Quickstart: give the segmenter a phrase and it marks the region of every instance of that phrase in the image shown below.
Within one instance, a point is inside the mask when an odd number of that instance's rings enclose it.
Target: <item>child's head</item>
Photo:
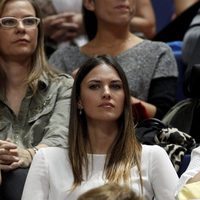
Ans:
[[[137,196],[135,192],[127,186],[123,186],[116,184],[105,184],[105,185],[95,188],[92,189],[81,195],[78,199],[79,200],[142,200],[144,199],[138,196]]]

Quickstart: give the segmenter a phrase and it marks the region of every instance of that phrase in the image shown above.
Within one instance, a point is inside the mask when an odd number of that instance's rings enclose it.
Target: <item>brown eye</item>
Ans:
[[[112,84],[110,87],[113,89],[118,90],[122,88],[122,85],[120,84]]]
[[[16,26],[18,22],[17,19],[9,17],[4,17],[6,18],[2,18],[1,22],[2,26],[8,27],[12,27]]]
[[[88,86],[90,87],[89,88],[93,90],[95,90],[101,87],[100,86],[99,84],[92,84]]]
[[[34,17],[26,17],[28,18],[23,18],[23,25],[26,26],[37,26],[39,22],[39,19]]]

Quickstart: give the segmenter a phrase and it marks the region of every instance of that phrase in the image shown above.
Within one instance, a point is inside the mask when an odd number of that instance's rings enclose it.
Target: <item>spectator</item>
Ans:
[[[43,32],[39,9],[34,1],[30,0],[2,0],[0,6],[0,172],[2,173],[1,188],[0,194],[3,200],[12,199],[16,200],[21,199],[21,195],[26,175],[27,169],[31,163],[36,151],[42,147],[53,146],[59,146],[66,147],[66,141],[68,129],[68,117],[72,83],[72,79],[68,76],[57,72],[49,67],[45,59],[43,47]]]
[[[108,54],[114,56],[122,66],[127,76],[132,93],[133,98],[133,102],[142,107],[140,110],[145,110],[144,115],[140,118],[151,117],[161,118],[176,101],[177,66],[176,61],[169,46],[163,43],[154,42],[147,40],[143,40],[130,32],[130,24],[135,12],[135,1],[127,1],[119,2],[115,0],[98,0],[94,1],[90,0],[84,0],[84,13],[86,32],[95,37],[90,42],[80,48],[78,47],[69,46],[58,50],[51,56],[49,62],[67,73],[71,74],[78,68],[81,63],[90,57],[95,55]]]
[[[72,0],[74,1],[68,0],[36,0],[40,5],[42,11],[44,24],[45,40],[45,48],[47,56],[49,57],[60,45],[72,43],[78,45],[82,45],[86,43],[86,38],[84,35],[84,31],[82,21],[82,16],[81,12],[82,0]]]
[[[72,1],[68,0],[66,1],[58,0],[60,1],[54,0],[49,1],[45,0],[37,0],[41,7],[44,19],[44,25],[46,40],[45,39],[47,57],[49,57],[51,53],[56,50],[59,45],[68,42],[68,44],[73,44],[81,46],[87,42],[86,38],[84,35],[84,30],[82,21],[82,17],[81,10],[82,0],[76,0]],[[130,28],[132,32],[136,32],[143,37],[148,38],[152,38],[155,34],[155,19],[153,9],[150,0],[137,0],[136,17],[132,20]]]
[[[137,140],[135,133],[135,128],[130,99],[130,93],[126,76],[119,64],[115,62],[112,57],[104,56],[98,56],[90,59],[84,63],[78,72],[75,79],[72,92],[70,122],[69,126],[68,149],[54,148],[56,147],[40,149],[36,155],[29,171],[24,190],[22,200],[34,200],[36,199],[49,200],[57,199],[62,200],[72,200],[76,199],[83,193],[91,189],[102,185],[106,183],[117,183],[128,184],[139,196],[143,196],[147,200],[151,200],[155,197],[158,200],[168,199],[169,200],[174,200],[173,190],[174,190],[178,180],[177,174],[165,150],[158,146],[153,146],[141,145]]]

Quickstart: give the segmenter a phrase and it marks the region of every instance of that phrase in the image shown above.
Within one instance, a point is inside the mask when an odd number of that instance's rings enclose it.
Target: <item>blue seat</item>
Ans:
[[[173,0],[151,0],[152,2],[152,6],[153,6],[156,18],[156,20],[157,32],[158,32],[162,29],[167,25],[170,23],[172,16],[174,12],[174,9]]]
[[[191,156],[190,154],[185,154],[181,162],[180,167],[177,173],[179,177],[184,173],[188,166],[190,162]]]
[[[183,86],[185,75],[186,66],[183,61],[182,56],[182,41],[172,41],[174,42],[169,42],[167,43],[171,48],[175,57],[177,63],[179,75],[178,78],[178,82],[176,98],[177,102],[178,102],[185,99],[186,97],[183,90]]]

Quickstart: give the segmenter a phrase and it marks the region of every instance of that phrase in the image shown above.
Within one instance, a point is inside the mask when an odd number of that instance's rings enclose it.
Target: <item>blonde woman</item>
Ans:
[[[23,168],[28,168],[31,164],[33,158],[37,150],[43,147],[52,146],[61,146],[66,147],[66,141],[68,129],[69,109],[71,89],[73,82],[69,76],[59,73],[51,69],[46,61],[43,48],[43,29],[39,9],[35,2],[31,0],[1,0],[0,3],[0,170],[2,173],[1,195],[5,195],[4,199],[9,198],[10,195],[15,195],[9,199],[21,199],[20,194],[22,191],[25,177]],[[19,195],[19,197],[13,190],[14,187]],[[20,178],[22,174],[24,178]]]

